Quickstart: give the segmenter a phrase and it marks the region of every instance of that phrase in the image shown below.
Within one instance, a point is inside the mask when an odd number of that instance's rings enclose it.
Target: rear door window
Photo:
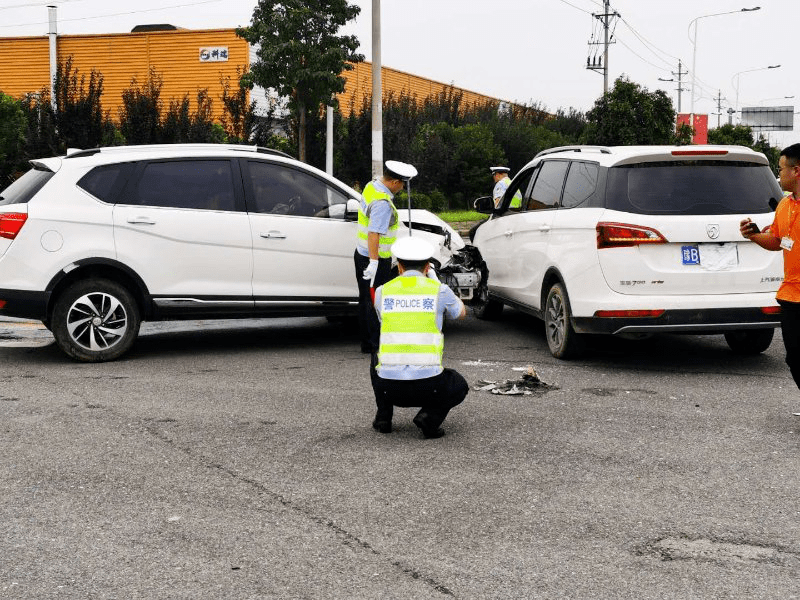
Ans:
[[[544,161],[541,165],[538,176],[534,184],[527,202],[527,210],[537,210],[554,208],[558,205],[564,185],[564,180],[569,165],[569,161]]]
[[[639,214],[680,215],[733,214],[744,213],[766,213],[771,211],[770,200],[777,201],[782,198],[782,193],[769,167],[765,165],[744,162],[687,160],[678,162],[668,161],[620,166],[608,169],[607,208]]]
[[[144,166],[135,189],[128,200],[130,204],[146,206],[225,211],[236,211],[236,206],[232,165],[231,160],[177,160],[179,161],[150,162]]]
[[[598,164],[576,161],[571,164],[565,183],[561,204],[562,208],[571,208],[581,206],[595,193],[598,180],[599,169]]]
[[[52,171],[45,169],[34,167],[0,192],[0,205],[21,204],[27,203],[54,175]]]

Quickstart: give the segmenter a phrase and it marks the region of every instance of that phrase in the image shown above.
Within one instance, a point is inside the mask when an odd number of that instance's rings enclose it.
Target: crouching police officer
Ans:
[[[444,436],[444,430],[440,427],[451,408],[461,403],[469,392],[469,385],[457,371],[442,366],[443,343],[442,324],[445,316],[455,319],[465,317],[465,306],[449,287],[440,283],[430,271],[429,261],[433,253],[433,247],[424,240],[414,237],[403,237],[392,245],[391,252],[397,258],[400,275],[377,289],[375,295],[375,307],[380,323],[380,339],[378,352],[372,359],[371,378],[378,409],[372,426],[381,433],[391,433],[393,406],[421,408],[413,420],[426,439]]]

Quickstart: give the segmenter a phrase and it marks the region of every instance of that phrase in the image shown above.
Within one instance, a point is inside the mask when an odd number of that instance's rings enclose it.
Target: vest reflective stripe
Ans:
[[[517,190],[514,195],[510,203],[509,208],[521,208],[521,204],[522,196],[519,190]],[[506,188],[510,185],[511,181],[507,175],[502,181],[506,184]]]
[[[379,258],[391,258],[391,246],[396,240],[396,234],[399,221],[397,211],[389,195],[379,191],[370,183],[364,189],[362,196],[366,204],[366,213],[360,203],[359,205],[357,237],[357,246],[368,253],[368,237],[369,215],[371,211],[372,202],[379,200],[387,200],[392,208],[392,216],[389,227],[386,233],[380,237],[379,244]]]
[[[380,345],[378,355],[378,369],[383,365],[441,366],[444,341],[443,336],[436,322],[438,311],[440,283],[426,277],[416,276],[401,276],[383,285],[380,310],[381,314]]]

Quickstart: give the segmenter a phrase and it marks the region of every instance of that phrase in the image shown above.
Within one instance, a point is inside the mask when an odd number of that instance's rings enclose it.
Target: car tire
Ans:
[[[52,331],[58,345],[70,357],[83,362],[103,362],[117,359],[129,350],[137,337],[141,321],[139,308],[130,292],[121,284],[105,279],[89,279],[72,284],[56,299],[51,319]]]
[[[774,336],[774,329],[770,328],[768,329],[754,329],[729,331],[724,333],[725,339],[730,348],[734,353],[744,355],[754,355],[764,352],[770,345]]]
[[[585,345],[585,337],[575,332],[571,323],[571,312],[568,297],[562,283],[554,283],[548,291],[544,309],[545,336],[551,353],[554,357],[561,359],[575,358],[583,352]]]

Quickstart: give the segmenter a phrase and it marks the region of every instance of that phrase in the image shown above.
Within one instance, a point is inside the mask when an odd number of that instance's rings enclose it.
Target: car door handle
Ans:
[[[513,232],[512,230],[508,230],[504,232],[504,235],[507,237],[511,237],[513,236]]]
[[[279,231],[273,230],[272,231],[260,233],[260,237],[270,239],[285,239],[286,235]]]
[[[157,223],[156,222],[146,217],[137,217],[135,218],[131,218],[126,221],[130,224],[154,225]]]
[[[539,231],[544,232],[548,232],[552,229],[551,228],[550,226],[546,224],[543,224],[539,226]]]

